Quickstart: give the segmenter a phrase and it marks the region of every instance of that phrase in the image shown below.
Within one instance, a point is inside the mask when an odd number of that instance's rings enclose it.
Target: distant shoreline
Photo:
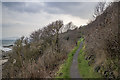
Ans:
[[[16,40],[2,40],[1,47],[0,45],[0,50],[2,50],[2,52],[6,52],[12,50],[13,47]]]
[[[6,48],[12,48],[13,46],[13,44],[4,46],[2,47]]]
[[[8,47],[14,45],[14,44],[16,40],[0,40],[2,41],[1,44],[3,47]]]
[[[9,58],[9,56],[8,56],[10,51],[12,51],[13,45],[9,45],[7,46],[2,46],[2,50],[1,48],[2,53],[0,55],[0,65],[1,65],[7,62]]]
[[[4,40],[3,39],[2,44],[0,47],[1,54],[0,55],[0,65],[4,64],[6,61],[7,63],[7,61],[9,57],[8,56],[9,52],[11,52],[14,45],[15,40]]]

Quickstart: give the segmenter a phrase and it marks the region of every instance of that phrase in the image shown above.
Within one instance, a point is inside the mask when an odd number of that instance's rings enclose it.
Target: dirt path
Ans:
[[[70,69],[70,74],[71,78],[80,78],[80,76],[78,68],[78,54],[80,51],[80,50],[82,47],[83,42],[81,42],[80,45],[79,49],[77,50],[73,57],[73,61]]]

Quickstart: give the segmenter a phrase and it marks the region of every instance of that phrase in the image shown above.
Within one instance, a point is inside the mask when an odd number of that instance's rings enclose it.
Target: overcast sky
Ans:
[[[2,33],[3,39],[14,38],[15,38],[19,37],[23,35],[25,36],[29,36],[29,34],[35,30],[36,30],[45,26],[52,22],[61,19],[59,20],[63,20],[64,24],[66,24],[71,21],[76,25],[79,26],[87,24],[88,20],[91,18],[94,11],[94,7],[96,6],[97,2],[2,2]]]

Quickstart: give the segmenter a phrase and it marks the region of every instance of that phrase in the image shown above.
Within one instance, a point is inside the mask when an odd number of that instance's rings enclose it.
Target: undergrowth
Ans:
[[[80,74],[81,77],[84,78],[101,78],[101,75],[98,73],[94,71],[93,67],[88,65],[88,61],[86,60],[85,59],[85,54],[84,49],[85,51],[85,46],[82,46],[84,47],[80,50],[78,58],[78,66]]]

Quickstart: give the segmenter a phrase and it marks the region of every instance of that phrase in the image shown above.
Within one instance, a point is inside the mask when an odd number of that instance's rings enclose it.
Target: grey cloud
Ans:
[[[3,8],[6,7],[12,10],[22,12],[34,13],[38,13],[42,11],[52,14],[68,14],[73,16],[77,16],[85,19],[88,19],[92,13],[96,4],[98,3],[96,2],[45,2],[43,7],[43,4],[42,6],[40,2],[34,3],[36,2],[3,2]]]
[[[52,3],[47,3],[48,10],[46,11],[51,12],[55,14],[58,13],[59,14],[70,14],[74,16],[78,16],[82,18],[85,18],[86,19],[90,17],[90,15],[92,15],[93,10],[94,12],[94,7],[96,6],[97,2],[56,2]],[[53,9],[56,9],[57,7],[58,11],[59,12],[55,12],[57,11]],[[49,9],[50,8],[52,9]]]
[[[7,8],[14,11],[23,12],[33,13],[40,12],[42,10],[42,6],[41,5],[37,5],[34,3],[30,2],[26,3],[28,2],[3,2],[2,5],[3,3],[3,8]]]
[[[22,25],[19,23],[4,23],[3,22],[2,27],[6,28],[11,27],[17,26],[15,27],[20,26]]]

